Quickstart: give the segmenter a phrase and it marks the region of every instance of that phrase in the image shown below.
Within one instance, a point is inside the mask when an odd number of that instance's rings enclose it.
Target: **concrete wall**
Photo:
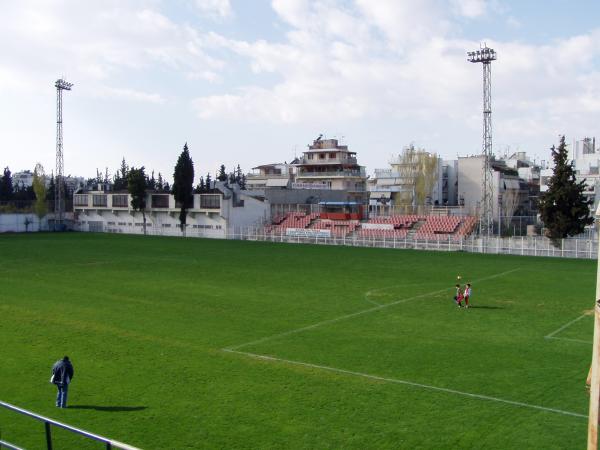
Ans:
[[[143,233],[143,216],[141,212],[127,211],[95,210],[91,210],[84,213],[79,213],[77,217],[78,229],[82,231],[125,233]],[[196,213],[189,213],[187,219],[187,230],[196,230],[205,232],[213,237],[225,237],[227,223],[225,219],[216,214]],[[178,213],[163,211],[146,213],[147,229],[154,229],[152,234],[181,235]]]
[[[25,214],[15,213],[0,213],[0,232],[27,232],[48,231],[48,223],[47,216],[40,220],[35,214],[29,213]],[[26,226],[26,221],[31,223]]]
[[[477,156],[473,157],[458,157],[458,204],[461,205],[461,198],[464,202],[464,206],[467,212],[472,215],[476,215],[482,195],[482,172],[484,160],[482,156]]]

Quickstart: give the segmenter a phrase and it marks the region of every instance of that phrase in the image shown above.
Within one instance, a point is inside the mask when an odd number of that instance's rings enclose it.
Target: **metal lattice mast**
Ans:
[[[60,226],[63,222],[64,216],[64,170],[63,147],[62,111],[62,90],[71,90],[73,84],[69,83],[62,79],[60,79],[55,82],[55,86],[57,89],[57,124],[56,147],[56,170],[55,174],[56,178],[55,189],[55,229],[60,228]]]
[[[489,237],[492,230],[493,218],[493,183],[491,162],[492,158],[492,126],[491,115],[492,111],[491,106],[491,62],[497,59],[496,52],[492,49],[485,46],[479,50],[474,52],[468,52],[468,61],[474,63],[483,63],[483,126],[482,155],[484,160],[482,172],[482,193],[480,213],[480,234],[484,236]]]

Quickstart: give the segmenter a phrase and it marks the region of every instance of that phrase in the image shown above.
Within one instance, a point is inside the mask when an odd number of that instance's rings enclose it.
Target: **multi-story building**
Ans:
[[[447,206],[456,205],[456,182],[457,170],[456,161],[444,161],[438,157],[422,150],[415,150],[411,157],[398,156],[390,160],[390,169],[375,169],[374,178],[369,180],[370,206],[377,206],[385,205],[414,207],[418,205],[417,190],[422,188],[418,179],[422,174],[419,165],[423,155],[429,159],[434,158],[434,166],[429,176],[431,185],[424,188],[429,191],[425,193],[423,201],[424,205],[438,206]]]
[[[520,183],[525,185],[523,188],[527,190],[527,199],[524,199],[517,212],[523,215],[532,216],[537,214],[540,189],[541,174],[542,166],[529,159],[525,152],[516,152],[509,157],[503,159],[506,166],[517,171]]]
[[[33,184],[34,173],[28,169],[24,171],[18,172],[12,174],[12,182],[15,189],[19,187],[24,187],[26,188],[32,186]]]
[[[595,141],[595,137],[591,138],[587,137],[581,140],[574,140],[573,144],[570,150],[570,155],[576,175],[576,181],[585,181],[586,188],[584,194],[588,200],[594,200],[592,212],[596,210],[600,201],[600,174],[599,170],[600,164],[600,150],[596,148]]]
[[[209,237],[223,238],[243,227],[258,225],[269,219],[269,204],[262,198],[251,195],[235,186],[228,188],[224,183],[216,182],[214,193],[194,194],[193,205],[188,211],[187,228]],[[143,233],[143,214],[131,208],[131,197],[126,191],[112,192],[100,185],[93,190],[73,195],[73,207],[76,226],[82,231],[134,233]],[[154,229],[154,234],[179,234],[179,207],[176,203],[173,195],[167,192],[149,191],[146,194],[146,227]]]
[[[510,218],[517,214],[522,215],[524,206],[529,204],[529,191],[526,184],[520,180],[517,170],[507,166],[502,160],[493,160],[491,164],[492,194],[492,212],[493,220],[497,221],[501,218]],[[458,197],[459,205],[463,205],[467,213],[478,216],[481,214],[481,202],[483,195],[482,177],[484,162],[484,155],[458,157]]]
[[[251,173],[247,174],[246,179],[246,188],[249,190],[260,191],[269,188],[289,188],[294,181],[294,166],[285,162],[286,163],[265,164],[253,168]]]
[[[313,142],[298,160],[296,165],[296,178],[297,188],[318,189],[341,191],[345,191],[349,201],[355,201],[362,204],[366,204],[368,198],[366,188],[367,175],[364,167],[358,164],[355,152],[349,151],[347,145],[339,145],[338,139],[324,139],[320,137]]]

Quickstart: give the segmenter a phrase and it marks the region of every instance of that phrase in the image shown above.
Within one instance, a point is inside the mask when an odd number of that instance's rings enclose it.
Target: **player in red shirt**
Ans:
[[[469,308],[469,301],[471,294],[471,284],[469,283],[467,283],[464,290],[464,297],[466,308]]]
[[[456,294],[454,297],[455,302],[456,302],[458,307],[462,307],[462,301],[464,297],[463,296],[463,292],[459,284],[456,284]]]

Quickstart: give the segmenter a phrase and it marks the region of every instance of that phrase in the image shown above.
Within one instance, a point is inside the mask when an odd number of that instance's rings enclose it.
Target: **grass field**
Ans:
[[[593,307],[596,265],[594,261],[209,240],[89,234],[0,235],[0,399],[96,433],[147,449],[226,448],[473,448],[522,449],[583,448],[586,441],[588,396],[584,384],[591,357],[592,317],[583,314]],[[43,425],[0,409],[0,436],[28,448],[43,448]],[[54,407],[55,388],[48,383],[51,364],[65,354],[71,357],[76,371],[66,411]],[[458,309],[451,300],[457,273],[473,283],[472,309]],[[56,430],[57,448],[100,448]]]

